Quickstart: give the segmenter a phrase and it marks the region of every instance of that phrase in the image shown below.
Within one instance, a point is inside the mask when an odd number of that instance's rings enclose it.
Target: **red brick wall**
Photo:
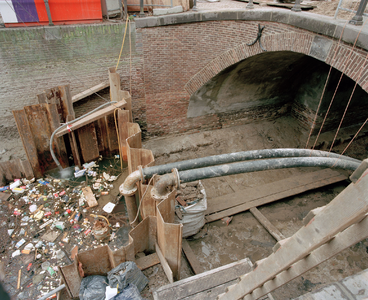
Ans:
[[[246,123],[256,119],[267,119],[279,116],[280,112],[291,111],[276,107],[269,107],[241,113],[237,116],[233,114],[211,115],[193,118],[186,117],[190,96],[207,81],[226,68],[250,56],[257,55],[262,51],[257,43],[251,47],[245,45],[254,40],[257,34],[259,22],[251,21],[211,21],[205,22],[137,29],[137,33],[141,34],[143,47],[145,91],[146,118],[148,132],[150,136],[217,128],[233,124]],[[262,42],[267,51],[290,51],[302,53],[309,55],[315,34],[307,31],[283,24],[270,22],[260,22],[266,27],[263,33]],[[346,60],[352,45],[339,44],[333,39],[333,44],[327,56],[326,63],[331,64],[336,68],[355,80],[367,91],[368,87],[368,68],[364,68],[360,75],[360,69],[367,55],[366,51],[354,49],[350,61]],[[314,117],[315,109],[296,104],[292,109],[292,114],[301,120],[301,124],[309,128]],[[335,56],[335,47],[339,48]]]

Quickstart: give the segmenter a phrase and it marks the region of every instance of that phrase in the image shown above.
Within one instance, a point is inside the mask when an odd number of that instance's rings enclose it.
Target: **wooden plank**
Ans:
[[[182,242],[182,247],[185,255],[194,273],[197,274],[203,273],[204,271],[192,250],[186,239],[183,239]]]
[[[107,128],[107,138],[109,149],[111,153],[115,153],[118,152],[119,148],[118,138],[117,133],[116,127],[118,121],[117,118],[117,112],[114,112],[113,114],[106,116]],[[115,115],[116,117],[116,126],[115,124]]]
[[[156,242],[156,252],[160,260],[161,264],[168,279],[170,283],[172,283],[174,282],[173,273],[169,265],[161,251],[159,246]]]
[[[69,162],[66,148],[65,143],[63,137],[54,137],[53,146],[53,150],[63,168],[69,167]],[[60,120],[56,104],[45,104],[46,111],[48,119],[50,126],[51,133],[53,133],[56,129],[60,127]]]
[[[154,253],[147,256],[142,257],[134,261],[140,270],[144,270],[150,267],[160,263],[160,260],[157,253]]]
[[[7,182],[10,182],[14,180],[12,179],[16,179],[13,176],[11,168],[11,164],[10,161],[3,161],[5,162],[0,162],[1,167],[3,171],[4,176]]]
[[[84,162],[89,162],[94,160],[98,158],[99,156],[99,150],[97,142],[97,137],[94,125],[93,123],[90,123],[77,130],[77,134],[79,142],[82,157]]]
[[[129,120],[129,111],[125,110],[119,110],[118,113],[118,122],[119,134],[120,146],[123,158],[123,161],[128,161],[127,154],[127,143],[126,139],[129,137],[128,132],[128,128],[127,128]]]
[[[101,109],[77,121],[73,123],[71,129],[75,130],[93,122],[110,114],[117,108],[122,108],[127,105],[125,101],[121,101],[117,103],[114,103],[110,106]],[[59,130],[56,136],[59,136],[58,137],[68,133],[69,132],[67,128],[66,128]]]
[[[304,226],[291,237],[274,253],[269,256],[255,269],[251,272],[241,277],[240,282],[233,286],[229,287],[227,293],[220,296],[221,300],[239,299],[260,287],[266,282],[272,279],[298,261],[304,258],[322,245],[331,240],[331,238],[353,224],[361,220],[368,210],[368,176],[364,176],[355,184],[351,184],[333,200],[319,213],[315,217],[307,226]]]
[[[0,186],[5,186],[7,182],[6,179],[5,171],[2,169],[1,162],[0,164]]]
[[[212,288],[189,296],[184,298],[180,298],[183,300],[212,300],[217,298],[217,296],[225,292],[227,287],[228,287],[236,283],[237,279],[230,281]],[[268,300],[266,299],[261,299],[264,300]]]
[[[326,169],[309,173],[296,177],[289,178],[238,192],[208,200],[208,208],[206,212],[206,222],[210,222],[245,211],[253,207],[259,206],[276,201],[281,199],[299,194],[303,192],[346,180],[346,176],[330,169]],[[226,197],[226,201],[224,201],[224,197]]]
[[[208,291],[218,286],[236,280],[241,275],[251,271],[252,269],[252,264],[248,257],[236,262],[213,269],[194,276],[189,277],[174,283],[162,287],[153,292],[153,296],[155,300],[164,299],[185,299],[202,292],[204,291]]]
[[[74,163],[74,165],[79,167],[80,169],[82,165],[81,160],[79,153],[79,150],[77,142],[76,133],[73,131],[71,131],[68,135],[70,143],[70,147],[72,152]],[[66,121],[69,122],[75,119],[74,118],[74,117],[70,115],[68,115]]]
[[[0,192],[0,200],[5,201],[7,201],[11,195],[12,194],[8,193]]]
[[[110,89],[110,93],[111,101],[119,101],[121,100],[120,95],[120,89],[121,91],[120,82],[120,75],[117,73],[116,72],[115,67],[111,67],[110,69],[109,67],[109,75]]]
[[[111,84],[108,82],[103,82],[90,88],[84,91],[73,96],[72,97],[72,102],[74,103],[95,93],[103,89],[108,87]]]
[[[368,219],[366,216],[362,221],[351,226],[342,232],[336,235],[334,239],[311,252],[311,254],[305,258],[293,264],[291,268],[278,274],[273,280],[268,281],[260,288],[255,289],[252,293],[247,295],[244,299],[247,300],[254,300],[265,295],[308,271],[344,250],[360,242],[368,237]]]
[[[37,94],[38,103],[40,104],[44,104],[42,103],[46,104],[47,102],[47,100],[45,92],[42,93],[38,95]]]
[[[96,131],[97,138],[99,150],[99,153],[103,156],[108,156],[109,154],[109,148],[108,143],[107,132],[106,117],[104,117],[94,122],[95,127]]]
[[[32,168],[28,160],[25,160],[21,162],[22,173],[24,178],[28,179],[32,179],[34,176]]]
[[[72,117],[75,118],[75,114],[73,106],[72,98],[70,90],[70,85],[65,85],[63,86],[59,86],[58,89],[59,89],[60,103],[62,110],[62,120],[65,121],[66,121],[68,115],[74,116]]]
[[[28,121],[27,116],[24,110],[19,110],[17,111],[12,111],[13,115],[15,119],[18,130],[29,162],[33,170],[34,175],[37,177],[42,177],[43,174],[38,160],[37,150],[30,127]]]
[[[274,238],[278,241],[285,239],[285,237],[269,220],[255,207],[251,208],[250,207],[250,211],[253,215],[263,226]]]
[[[126,110],[128,111],[129,115],[129,122],[133,122],[132,111],[132,102],[130,93],[127,91],[120,91],[120,99],[122,99],[126,101],[127,103]]]
[[[93,207],[98,206],[98,203],[90,187],[85,187],[81,189],[89,207]]]

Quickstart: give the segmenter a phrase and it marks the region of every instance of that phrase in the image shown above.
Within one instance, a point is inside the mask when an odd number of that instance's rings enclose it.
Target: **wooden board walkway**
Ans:
[[[178,300],[183,299],[197,299],[199,300],[216,299],[216,296],[224,292],[228,286],[235,283],[240,275],[250,272],[252,269],[252,264],[248,257],[244,259],[209,271],[207,271],[202,273],[164,286],[152,293],[155,300],[170,299],[174,299]]]
[[[308,173],[267,184],[264,185],[242,190],[223,196],[208,199],[208,207],[205,218],[207,223],[248,210],[251,208],[259,206],[292,196],[311,190],[342,181],[347,179],[347,177],[337,171],[329,169],[325,169]]]

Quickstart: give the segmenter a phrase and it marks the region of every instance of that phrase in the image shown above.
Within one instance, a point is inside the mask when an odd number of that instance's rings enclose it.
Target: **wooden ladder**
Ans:
[[[226,293],[219,295],[217,299],[225,300],[244,299],[258,299],[309,270],[345,249],[368,237],[368,219],[365,215],[368,211],[368,160],[366,159],[350,177],[353,182],[326,206],[314,209],[303,219],[304,226],[291,237],[281,240],[274,246],[272,254],[263,260],[256,262],[254,270],[241,276],[238,283],[228,287]]]

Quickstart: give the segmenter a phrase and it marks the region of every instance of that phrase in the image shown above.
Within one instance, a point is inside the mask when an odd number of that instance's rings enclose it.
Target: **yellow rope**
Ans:
[[[127,16],[127,18],[125,26],[125,30],[122,44],[118,60],[115,70],[116,71],[118,67],[120,60],[122,52],[124,45],[126,34],[127,29],[127,25],[129,18],[129,16]]]
[[[123,169],[123,165],[122,158],[123,155],[121,147],[120,139],[119,135],[119,131],[117,123],[116,112],[117,110],[118,112],[119,108],[116,108],[114,111],[114,118],[116,130],[117,134],[119,150],[119,156],[120,160],[121,170]]]

